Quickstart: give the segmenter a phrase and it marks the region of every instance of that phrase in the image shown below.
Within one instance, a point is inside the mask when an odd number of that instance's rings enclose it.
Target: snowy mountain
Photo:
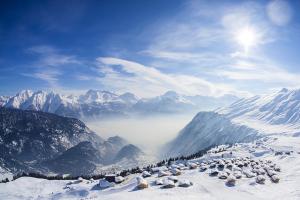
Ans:
[[[174,157],[183,155],[187,156],[209,147],[224,144],[233,144],[239,142],[249,142],[255,139],[259,138],[259,133],[255,130],[242,125],[235,124],[225,117],[219,114],[212,112],[199,112],[192,120],[192,121],[183,128],[175,139],[165,146],[165,157]]]
[[[200,112],[194,118],[178,135],[175,140],[169,143],[166,148],[166,155],[187,155],[193,153],[210,146],[210,145],[223,144],[232,144],[238,142],[249,142],[259,137],[277,134],[285,134],[297,136],[299,135],[300,122],[300,90],[289,90],[285,88],[281,90],[268,95],[256,96],[249,98],[239,100],[227,107],[221,108],[216,110],[216,113],[212,112]],[[184,147],[189,146],[189,148]]]
[[[152,98],[146,99],[142,99],[135,104],[134,106],[134,110],[138,112],[147,113],[174,113],[179,112],[190,111],[194,109],[196,109],[196,105],[191,101],[190,101],[182,96],[173,91],[169,91],[164,94],[160,96]]]
[[[100,137],[86,127],[84,123],[79,120],[72,118],[63,117],[53,114],[34,111],[16,109],[0,108],[0,167],[9,169],[12,173],[16,173],[20,171],[33,171],[63,173],[79,173],[76,175],[91,173],[97,168],[97,165],[107,165],[116,164],[115,158],[121,151],[124,146],[129,145],[127,141],[119,137],[112,137],[105,140]],[[73,170],[75,164],[79,167]]]
[[[0,107],[7,103],[7,101],[11,98],[8,96],[0,96]]]
[[[232,119],[236,119],[253,120],[262,121],[268,124],[277,125],[287,125],[300,127],[300,90],[289,90],[285,88],[281,90],[267,95],[257,96],[251,97],[253,98],[242,99],[234,103],[227,107],[217,110],[217,112],[224,114],[228,117]]]
[[[140,99],[133,94],[128,92],[120,95],[108,91],[92,90],[88,90],[85,94],[77,96],[71,95],[68,96],[59,94],[52,92],[39,91],[35,92],[28,90],[24,90],[12,97],[0,96],[0,107],[11,108],[15,108],[25,110],[31,110],[47,112],[69,117],[82,118],[89,118],[98,117],[102,118],[126,116],[136,114],[148,115],[150,114],[173,113],[194,112],[200,110],[204,110],[215,109],[221,106],[228,105],[238,98],[235,97],[230,97],[226,96],[217,98],[213,97],[197,96],[186,96],[177,94],[176,92],[170,91],[158,97],[144,99]]]
[[[133,107],[135,111],[143,113],[175,113],[192,112],[204,110],[212,110],[222,106],[228,105],[238,99],[236,96],[227,95],[220,97],[213,97],[197,95],[195,96],[191,96],[181,95],[173,91],[169,91],[164,94],[153,98],[143,99],[139,100]]]

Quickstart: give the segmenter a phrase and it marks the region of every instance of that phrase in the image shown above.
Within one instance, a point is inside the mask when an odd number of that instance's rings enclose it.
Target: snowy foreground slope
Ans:
[[[69,184],[70,181],[51,181],[33,178],[20,178],[15,181],[0,185],[0,199],[126,199],[130,200],[139,199],[237,199],[300,199],[300,192],[299,188],[300,176],[300,137],[284,136],[273,136],[266,139],[257,141],[253,143],[248,143],[238,144],[223,151],[218,153],[212,152],[201,158],[189,161],[194,163],[199,162],[210,161],[214,159],[219,159],[223,156],[224,160],[229,160],[233,158],[244,158],[248,157],[256,161],[269,162],[273,163],[281,169],[277,174],[280,179],[279,183],[273,183],[269,177],[265,174],[266,180],[264,184],[257,184],[255,177],[247,179],[244,173],[248,167],[242,167],[242,177],[236,180],[235,186],[230,186],[226,185],[226,181],[215,177],[209,176],[210,168],[202,173],[199,166],[194,169],[181,169],[182,174],[176,177],[180,180],[186,179],[194,183],[188,188],[179,187],[177,182],[174,188],[165,189],[155,184],[158,175],[155,173],[150,177],[144,179],[149,183],[149,187],[141,190],[136,188],[137,184],[136,177],[142,174],[131,175],[125,178],[124,182],[105,189],[100,188],[98,180],[90,181],[86,180],[74,182],[73,184]],[[283,155],[276,155],[279,151]]]

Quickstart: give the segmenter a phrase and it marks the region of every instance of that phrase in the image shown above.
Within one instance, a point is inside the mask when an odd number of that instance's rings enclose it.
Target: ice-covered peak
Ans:
[[[85,95],[80,96],[80,100],[85,103],[93,103],[91,102],[100,103],[104,103],[110,101],[114,101],[118,99],[118,95],[117,95],[113,93],[108,91],[92,90],[88,90]]]
[[[161,97],[170,98],[178,98],[179,97],[178,93],[177,93],[174,91],[167,91],[166,93],[161,96]]]
[[[135,103],[138,101],[138,97],[133,94],[134,93],[127,92],[119,96],[119,98],[128,103],[134,104]]]
[[[15,97],[10,98],[6,104],[7,107],[18,108],[33,95],[33,91],[29,90],[22,90],[21,92],[17,93]]]

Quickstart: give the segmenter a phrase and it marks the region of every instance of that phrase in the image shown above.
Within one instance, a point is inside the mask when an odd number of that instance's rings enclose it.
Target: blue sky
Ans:
[[[227,94],[245,96],[275,90],[282,87],[297,88],[300,84],[300,13],[300,1],[239,1],[195,0],[191,1],[169,0],[161,0],[141,1],[137,0],[65,1],[8,1],[1,1],[0,12],[0,95],[11,95],[23,89],[44,90],[52,90],[65,93],[81,93],[89,89],[109,90],[121,93],[127,91],[132,92],[142,97],[158,95],[168,90],[174,90],[180,93],[192,95],[197,94],[216,96]]]

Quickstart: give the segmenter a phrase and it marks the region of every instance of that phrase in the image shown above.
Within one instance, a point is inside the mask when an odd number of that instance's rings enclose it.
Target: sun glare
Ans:
[[[257,42],[257,35],[256,31],[252,28],[248,27],[244,27],[246,28],[243,28],[236,33],[236,39],[239,44],[244,47],[245,52],[248,52],[250,47],[255,46]]]

